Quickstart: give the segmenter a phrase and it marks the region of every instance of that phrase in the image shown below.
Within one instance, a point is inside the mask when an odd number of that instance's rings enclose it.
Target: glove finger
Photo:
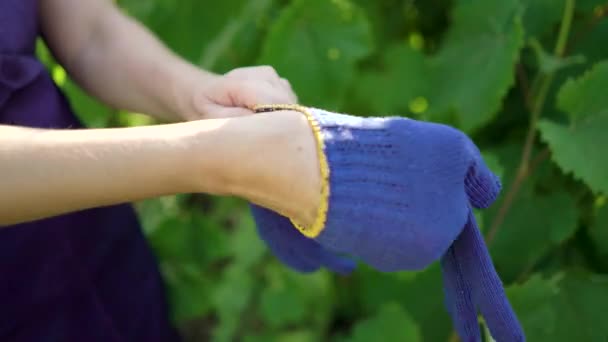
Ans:
[[[461,260],[458,260],[454,246],[451,246],[441,260],[445,295],[447,308],[452,318],[455,327],[462,342],[476,342],[481,341],[476,309],[472,300],[470,284],[467,283],[460,265]]]
[[[492,335],[496,341],[525,341],[524,333],[506,296],[501,280],[497,274],[482,236],[478,228],[472,212],[470,212],[468,222],[459,238],[454,243],[455,255],[461,262],[462,270],[465,278],[472,287],[472,295],[473,301],[481,311]]]
[[[472,205],[477,208],[487,208],[494,202],[501,190],[501,183],[497,176],[488,168],[475,145],[471,141],[469,144],[469,148],[474,157],[472,163],[467,172],[465,179],[465,190],[471,204]]]
[[[315,271],[321,267],[325,267],[340,274],[348,274],[357,266],[353,261],[348,259],[334,254],[328,251],[315,241],[304,236],[294,227],[289,219],[278,214],[270,210],[255,205],[251,205],[252,212],[260,236],[266,243],[276,257],[283,263],[295,270],[300,272],[307,273]]]

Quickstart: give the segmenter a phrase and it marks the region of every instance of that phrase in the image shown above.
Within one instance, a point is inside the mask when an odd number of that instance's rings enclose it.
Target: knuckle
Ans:
[[[278,75],[276,71],[273,66],[268,65],[264,65],[259,67],[261,71],[268,74],[273,76],[277,76],[278,78]]]
[[[283,78],[280,78],[281,83],[286,86],[290,88],[291,88],[291,84],[290,83],[287,79]]]

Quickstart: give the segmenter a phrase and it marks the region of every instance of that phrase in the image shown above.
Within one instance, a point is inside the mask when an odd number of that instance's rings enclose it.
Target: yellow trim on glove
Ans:
[[[312,226],[306,227],[289,218],[293,225],[304,235],[310,238],[315,238],[321,233],[325,226],[329,204],[329,200],[330,188],[329,183],[330,171],[325,151],[325,146],[320,125],[311,113],[311,109],[304,106],[289,104],[274,104],[270,105],[257,105],[252,108],[256,113],[283,110],[291,110],[303,113],[306,117],[313,131],[316,143],[319,165],[321,176],[321,197],[319,206],[317,212],[316,218]]]

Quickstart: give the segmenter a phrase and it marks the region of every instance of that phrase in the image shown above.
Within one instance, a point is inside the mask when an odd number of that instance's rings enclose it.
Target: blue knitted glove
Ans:
[[[468,218],[470,194],[472,204],[481,207],[489,205],[497,195],[500,187],[496,178],[485,166],[475,145],[461,132],[448,126],[401,118],[362,118],[298,106],[271,106],[257,108],[261,110],[291,109],[300,111],[306,115],[314,129],[319,149],[319,161],[323,182],[320,206],[316,222],[311,227],[304,227],[294,222],[294,226],[304,235],[311,238],[330,251],[352,255],[382,271],[414,270],[424,268],[441,257],[461,232]]]
[[[480,208],[488,207],[500,192],[500,185],[497,179],[486,167],[477,148],[465,134],[448,126],[400,118],[361,118],[298,106],[259,106],[258,111],[289,109],[302,112],[309,120],[317,138],[320,168],[324,181],[321,204],[315,224],[308,228],[285,220],[273,227],[296,228],[304,235],[326,249],[355,256],[381,271],[411,270],[424,268],[441,257],[447,305],[460,336],[466,341],[480,341],[476,309],[480,309],[496,341],[524,341],[523,333],[505,296],[502,284],[492,265],[488,252],[471,213],[470,205]],[[262,219],[255,218],[261,231],[282,217],[268,211]]]

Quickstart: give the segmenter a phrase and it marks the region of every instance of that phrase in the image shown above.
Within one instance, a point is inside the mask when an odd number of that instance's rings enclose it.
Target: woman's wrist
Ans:
[[[196,133],[191,136],[197,161],[194,171],[200,175],[195,186],[205,192],[240,197],[278,212],[305,224],[314,221],[319,200],[321,183],[316,144],[308,121],[301,113],[292,111],[280,111],[230,119],[205,120],[213,129]]]

